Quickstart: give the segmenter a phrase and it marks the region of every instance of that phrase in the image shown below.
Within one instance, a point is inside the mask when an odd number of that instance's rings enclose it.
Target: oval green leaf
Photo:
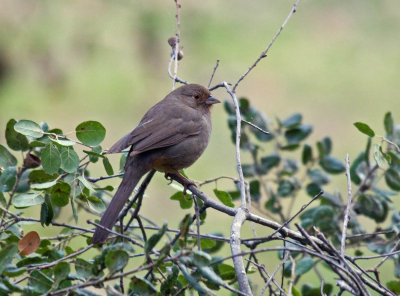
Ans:
[[[51,190],[51,203],[56,206],[61,207],[67,206],[69,202],[69,198],[71,190],[71,189],[70,185],[64,182],[58,182]]]
[[[355,122],[354,125],[359,131],[366,135],[370,137],[374,137],[375,136],[375,132],[366,124],[361,122]]]
[[[394,168],[392,167],[393,168],[389,168],[385,173],[385,180],[387,185],[392,189],[396,191],[400,191],[400,172]]]
[[[314,263],[314,260],[310,257],[306,257],[301,259],[296,263],[295,268],[295,275],[297,276],[302,275],[309,271],[313,267]]]
[[[105,137],[106,131],[102,124],[96,121],[87,121],[80,124],[76,127],[76,135],[77,137],[83,144],[91,146],[95,146],[101,143]]]
[[[102,200],[95,196],[90,196],[86,199],[88,200],[88,204],[90,208],[98,213],[102,213],[104,212],[106,208]]]
[[[15,196],[12,200],[12,204],[17,208],[29,207],[30,206],[39,205],[43,203],[44,202],[44,198],[39,194],[33,193],[26,193]]]
[[[339,160],[336,158],[329,156],[324,156],[320,161],[319,163],[322,168],[327,172],[333,174],[337,174],[341,173],[345,171],[345,167],[343,163]]]
[[[77,154],[72,147],[67,147],[61,154],[61,167],[64,171],[68,173],[72,173],[76,171],[79,165],[79,158]]]
[[[28,139],[23,135],[15,131],[14,126],[17,120],[11,119],[7,122],[6,131],[5,135],[7,144],[12,150],[19,151],[24,151],[28,150],[29,146]]]
[[[41,160],[42,166],[45,172],[49,174],[52,174],[57,172],[61,165],[61,158],[60,153],[57,146],[54,143],[50,143],[46,145],[46,146],[43,150],[41,156]]]
[[[178,191],[170,197],[171,200],[175,200],[179,201],[181,209],[189,209],[192,207],[193,201],[190,195],[191,194],[186,194],[186,196],[183,195],[183,192],[179,191]]]
[[[4,168],[4,169],[9,167],[11,166],[15,166],[17,163],[17,159],[9,152],[7,148],[2,145],[0,145],[0,167]]]
[[[229,193],[225,191],[221,191],[216,189],[214,189],[214,192],[217,198],[225,205],[233,208],[234,206],[233,201],[232,203],[232,198]]]
[[[125,251],[121,250],[116,250],[114,251],[110,250],[107,254],[105,260],[105,264],[108,269],[109,269],[110,273],[113,273],[122,269],[125,267],[129,259],[129,255]]]
[[[28,136],[34,138],[39,138],[41,137],[45,134],[39,124],[29,120],[21,120],[14,124],[14,130],[23,135]]]

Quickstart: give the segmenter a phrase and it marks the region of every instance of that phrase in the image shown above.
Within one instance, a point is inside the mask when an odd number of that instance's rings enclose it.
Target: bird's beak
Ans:
[[[220,103],[220,101],[214,97],[212,96],[211,96],[207,98],[205,102],[207,105],[211,105],[213,104]]]

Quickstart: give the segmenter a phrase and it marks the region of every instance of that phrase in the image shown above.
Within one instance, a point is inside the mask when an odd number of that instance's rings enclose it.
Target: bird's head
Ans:
[[[206,88],[200,85],[196,84],[187,84],[175,90],[177,93],[186,104],[193,108],[197,108],[201,107],[209,110],[213,104],[220,103],[220,101],[211,95],[210,91]]]

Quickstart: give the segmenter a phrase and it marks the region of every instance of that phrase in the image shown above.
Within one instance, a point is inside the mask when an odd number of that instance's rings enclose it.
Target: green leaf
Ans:
[[[278,166],[281,160],[281,158],[280,156],[276,154],[274,154],[264,157],[261,158],[261,165],[262,171],[264,174],[274,167]]]
[[[113,175],[114,173],[113,169],[110,162],[109,163],[109,159],[105,157],[104,159],[103,157],[103,164],[106,171],[107,175]]]
[[[242,164],[242,169],[244,177],[248,178],[252,177],[256,175],[256,171],[255,166],[254,164]],[[262,173],[264,173],[263,171]]]
[[[0,192],[7,192],[12,191],[12,190],[14,186],[15,185],[17,172],[16,167],[9,167],[5,169],[0,176]]]
[[[58,175],[56,174],[51,175],[44,172],[45,171],[40,169],[38,170],[34,170],[30,172],[29,177],[29,182],[32,183],[44,183],[50,181],[52,181],[56,179]]]
[[[90,183],[86,180],[84,176],[82,176],[82,175],[78,177],[78,179],[82,185],[91,191],[95,191],[94,190]]]
[[[282,127],[287,128],[291,128],[296,127],[300,125],[302,121],[302,115],[299,113],[295,113],[287,118],[281,123]]]
[[[82,151],[89,155],[89,160],[94,163],[96,163],[97,162],[99,158],[105,158],[105,156],[101,154],[102,150],[101,146],[97,145],[99,146],[94,146],[91,151],[84,150]]]
[[[154,234],[146,241],[144,249],[146,254],[149,254],[155,246],[160,240],[165,233],[167,229],[167,225],[165,222],[158,232]]]
[[[327,172],[333,174],[337,174],[341,173],[345,171],[345,167],[343,163],[339,160],[338,159],[331,156],[324,156],[319,162],[320,166]]]
[[[357,157],[352,163],[350,167],[350,171],[351,181],[357,185],[359,185],[361,182],[361,177],[365,177],[365,174],[362,172],[359,173],[359,166],[363,163],[365,162],[365,152],[361,152]]]
[[[8,147],[16,151],[25,151],[29,149],[29,145],[28,140],[25,136],[15,131],[14,126],[16,122],[14,119],[10,119],[7,124],[5,136]]]
[[[59,262],[54,268],[55,287],[58,287],[61,282],[62,281],[68,277],[70,270],[70,265],[66,262]]]
[[[376,144],[374,144],[373,147],[373,155],[375,160],[377,164],[380,168],[384,169],[386,168],[388,164],[382,152],[381,147],[380,145]]]
[[[398,170],[397,170],[393,167],[392,167],[385,171],[385,179],[386,183],[391,189],[396,191],[400,191],[400,174]]]
[[[44,133],[40,125],[32,121],[28,120],[21,120],[14,124],[14,130],[19,133],[23,135],[28,136],[34,138],[38,138],[43,137]]]
[[[75,268],[77,275],[81,278],[85,280],[92,276],[92,269],[93,265],[87,261],[83,259],[79,258],[78,257],[75,261]]]
[[[42,183],[34,183],[30,185],[31,189],[46,189],[51,187],[55,185],[58,182],[55,180],[51,181]]]
[[[44,294],[48,292],[51,288],[54,281],[42,272],[37,270],[34,270],[30,275],[28,282],[28,286],[35,292],[40,294]]]
[[[322,191],[322,189],[319,184],[313,183],[311,183],[306,186],[306,191],[309,196],[312,197],[316,196],[318,193]]]
[[[61,167],[64,171],[68,173],[72,173],[76,171],[79,165],[79,158],[77,154],[72,147],[67,147],[61,154]]]
[[[162,282],[161,285],[160,291],[162,295],[176,295],[176,294],[182,286],[178,280],[177,282],[179,272],[179,268],[175,265],[173,265],[171,269],[171,273],[168,275],[167,279]]]
[[[170,197],[171,200],[175,200],[179,201],[181,209],[188,209],[192,207],[193,203],[193,201],[190,194],[186,194],[186,196],[184,196],[182,191],[178,191]]]
[[[13,206],[17,208],[29,207],[30,206],[39,205],[43,203],[44,202],[44,198],[38,193],[24,193],[13,197],[12,202]]]
[[[324,137],[322,140],[317,142],[317,148],[319,155],[320,160],[322,158],[325,156],[330,154],[332,149],[332,142],[330,138],[328,137]]]
[[[68,205],[69,201],[69,197],[71,192],[71,188],[69,184],[64,182],[59,182],[54,186],[52,187],[51,192],[51,203],[56,206],[61,207]]]
[[[199,271],[201,275],[213,284],[220,286],[225,284],[221,277],[217,275],[211,267],[207,266],[202,266],[204,267],[199,267]]]
[[[7,168],[11,166],[15,166],[17,164],[17,160],[7,149],[7,148],[2,145],[0,145],[0,167],[5,168]]]
[[[302,275],[306,273],[310,270],[311,270],[314,264],[314,260],[310,257],[304,257],[297,262],[295,268],[295,275],[297,276]]]
[[[284,135],[289,145],[296,144],[308,137],[311,134],[312,130],[312,126],[310,125],[300,125],[300,126],[293,128],[290,129],[285,131]]]
[[[116,272],[124,268],[126,265],[129,259],[129,257],[128,253],[122,250],[110,250],[107,254],[105,260],[105,264],[106,266],[109,270],[111,274]]]
[[[374,137],[375,136],[375,132],[366,124],[361,122],[355,122],[354,125],[360,132],[370,137]]]
[[[129,295],[152,296],[157,295],[157,290],[153,284],[145,278],[136,275],[131,278],[130,289],[131,287],[130,291]]]
[[[214,192],[216,196],[224,205],[234,208],[235,205],[233,204],[232,199],[232,198],[229,193],[225,191],[221,191],[216,189],[214,189]]]
[[[319,185],[325,185],[329,183],[330,179],[325,173],[318,169],[314,169],[312,170],[307,170],[307,175],[312,181],[313,182]]]
[[[98,213],[102,213],[105,211],[106,207],[103,202],[102,200],[95,196],[90,196],[87,198],[89,207],[93,210]]]
[[[242,98],[239,98],[238,102],[240,110],[241,113],[245,113],[248,112],[249,106],[250,108],[250,103],[248,99],[244,97],[240,97]]]
[[[399,293],[400,295],[400,281],[393,280],[391,281],[390,281],[386,283],[386,287],[391,291],[398,295]]]
[[[207,293],[207,290],[199,284],[197,280],[191,275],[189,273],[185,265],[181,265],[181,270],[184,277],[189,284],[201,295],[203,295]]]
[[[209,254],[218,252],[224,245],[224,242],[219,240],[207,239],[201,239],[201,249]],[[220,233],[212,233],[210,234],[222,238],[224,234]]]
[[[41,160],[42,166],[45,172],[49,174],[53,174],[57,172],[61,165],[61,158],[60,153],[57,146],[52,143],[50,143],[46,145],[46,146],[43,150],[41,156]]]
[[[10,277],[16,277],[25,273],[26,271],[27,273],[27,268],[25,267],[18,267],[12,264],[4,264],[6,265],[6,269],[4,270],[3,275]],[[0,258],[0,263],[2,267],[3,265],[3,261],[2,263]],[[0,273],[1,275],[1,271],[0,269]],[[3,258],[2,256],[1,258]],[[18,252],[18,249],[17,250]]]
[[[90,146],[95,146],[101,143],[105,137],[106,131],[102,124],[96,121],[87,121],[78,125],[75,130],[76,130],[76,135],[79,140],[84,144]]]
[[[236,272],[233,266],[227,264],[221,263],[222,264],[218,264],[218,266],[217,271],[220,277],[224,280],[232,280],[236,278]]]
[[[393,119],[391,112],[387,112],[384,117],[384,124],[385,130],[387,135],[392,135],[393,133],[394,122]]]
[[[357,212],[373,219],[378,223],[380,223],[386,220],[389,208],[387,203],[385,200],[381,200],[378,196],[370,194],[363,194],[358,197],[357,202],[355,205],[355,208]]]
[[[250,195],[252,200],[258,202],[260,200],[261,196],[260,188],[260,184],[258,180],[252,180],[249,185],[250,189]]]
[[[287,197],[291,195],[294,191],[296,187],[295,186],[291,181],[284,179],[279,182],[277,194],[282,197]]]
[[[68,139],[56,138],[51,138],[50,136],[50,140],[55,143],[61,146],[68,147],[72,146],[76,144],[76,142]]]
[[[302,154],[302,163],[305,165],[310,162],[311,162],[313,158],[312,151],[312,147],[310,145],[306,144],[304,144]]]
[[[45,201],[41,206],[40,221],[42,226],[44,225],[48,226],[52,222],[54,215],[54,213],[52,205],[50,199],[50,198],[46,193],[45,200]]]
[[[0,252],[0,275],[1,275],[8,265],[10,263],[11,263],[14,257],[18,252],[18,247],[15,245],[13,243],[2,248]]]
[[[209,266],[210,263],[212,258],[211,257],[208,253],[198,250],[193,250],[192,257],[193,255],[193,262],[197,267],[208,266]]]

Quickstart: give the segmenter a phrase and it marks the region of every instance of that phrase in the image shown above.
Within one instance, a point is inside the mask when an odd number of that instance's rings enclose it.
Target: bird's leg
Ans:
[[[188,179],[180,173],[178,172],[180,171],[177,171],[173,173],[165,173],[165,177],[166,179],[171,181],[171,183],[174,176],[178,178],[182,181],[184,187],[183,194],[184,195],[186,195],[186,190],[187,192],[188,186],[192,185],[195,186],[197,185],[192,181]]]

